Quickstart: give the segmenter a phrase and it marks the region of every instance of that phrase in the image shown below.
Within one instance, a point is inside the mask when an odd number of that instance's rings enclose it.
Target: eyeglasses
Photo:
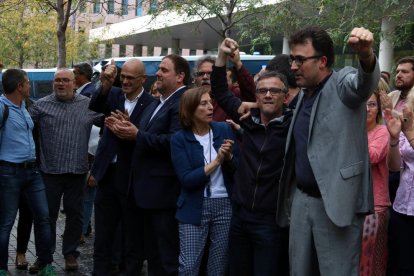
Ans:
[[[286,93],[286,91],[285,89],[277,88],[258,88],[260,89],[256,89],[256,93],[260,95],[266,95],[269,91],[272,96],[273,96],[284,93]]]
[[[144,75],[139,75],[135,77],[131,76],[127,76],[122,74],[120,76],[120,80],[123,81],[125,80],[130,81],[137,79],[143,76]]]
[[[324,55],[316,55],[308,57],[299,56],[295,56],[291,55],[289,57],[289,64],[292,65],[294,61],[297,66],[301,66],[305,61],[312,59],[318,59],[322,57]]]
[[[377,103],[375,102],[367,102],[366,106],[367,106],[368,109],[374,109],[378,107]]]
[[[207,75],[209,77],[210,76],[212,72],[197,72],[196,75],[198,77],[204,77],[202,76]]]
[[[54,82],[57,83],[62,83],[67,84],[72,81],[74,80],[67,78],[61,78],[63,79],[57,78],[59,79],[54,79]]]

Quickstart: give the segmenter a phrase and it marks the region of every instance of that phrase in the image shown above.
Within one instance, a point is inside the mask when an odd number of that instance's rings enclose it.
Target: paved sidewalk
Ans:
[[[93,231],[90,236],[86,238],[86,242],[84,245],[80,245],[78,249],[81,253],[78,259],[79,266],[79,270],[75,272],[67,272],[64,270],[65,262],[63,255],[61,254],[62,246],[62,240],[61,235],[63,234],[65,223],[65,215],[59,212],[59,217],[57,223],[57,227],[56,231],[57,235],[56,244],[56,251],[54,255],[54,261],[53,266],[55,266],[58,275],[76,276],[91,275],[93,267]],[[15,267],[16,245],[17,223],[17,218],[10,237],[9,252],[9,260],[8,267],[13,276],[36,275],[25,271],[17,270]],[[33,229],[32,231],[31,237],[26,255],[29,265],[35,262],[36,258],[35,253],[35,249]]]

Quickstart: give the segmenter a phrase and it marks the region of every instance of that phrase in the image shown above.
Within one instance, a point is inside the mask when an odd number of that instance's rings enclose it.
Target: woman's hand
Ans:
[[[222,154],[225,161],[226,160],[231,160],[232,158],[232,149],[234,142],[234,141],[229,139],[225,139],[223,143],[219,149],[219,153],[217,154]]]
[[[384,116],[387,128],[390,134],[392,140],[398,140],[401,131],[402,123],[401,124],[402,115],[398,118],[394,117],[391,110],[387,108],[387,109],[384,110]]]

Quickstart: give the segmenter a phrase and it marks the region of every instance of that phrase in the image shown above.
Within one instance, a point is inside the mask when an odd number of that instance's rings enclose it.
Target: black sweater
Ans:
[[[289,127],[292,117],[292,111],[285,110],[283,116],[273,120],[266,126],[260,124],[259,119],[254,115],[259,114],[258,110],[252,111],[252,117],[240,122],[237,111],[241,103],[240,99],[234,96],[227,88],[225,67],[217,67],[213,66],[213,71],[211,77],[211,84],[213,97],[223,109],[232,119],[240,124],[244,130],[241,149],[241,154],[235,178],[235,184],[233,188],[232,198],[233,202],[249,211],[272,214],[276,214],[279,182],[283,165],[285,150],[286,139]]]

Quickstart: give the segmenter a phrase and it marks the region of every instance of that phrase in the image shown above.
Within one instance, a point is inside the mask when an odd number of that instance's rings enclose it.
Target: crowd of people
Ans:
[[[73,69],[61,68],[55,73],[52,94],[32,103],[28,100],[30,84],[26,73],[19,69],[7,69],[1,76],[5,94],[0,97],[0,276],[8,276],[8,251],[10,232],[19,211],[16,267],[44,276],[57,274],[52,264],[56,241],[56,223],[62,201],[66,217],[62,251],[67,272],[78,270],[79,245],[84,241],[94,208],[94,236],[93,275],[140,275],[143,263],[147,259],[149,275],[229,275],[233,276],[298,275],[414,275],[413,253],[414,243],[414,166],[414,56],[398,60],[394,85],[397,90],[390,92],[390,73],[381,72],[373,50],[374,42],[373,34],[365,28],[353,28],[347,42],[359,60],[359,68],[346,67],[337,71],[332,69],[335,59],[333,42],[326,31],[318,27],[307,27],[294,33],[289,40],[291,55],[276,55],[263,70],[254,77],[242,65],[237,41],[226,37],[219,47],[217,57],[205,56],[199,59],[191,75],[189,63],[179,55],[171,54],[163,57],[156,74],[157,79],[147,92],[143,86],[147,78],[144,63],[134,57],[118,68],[113,61],[102,70],[99,87],[91,84],[92,68],[88,63],[76,64]],[[29,266],[25,256],[33,222],[37,260]],[[230,60],[234,67],[226,68]]]

